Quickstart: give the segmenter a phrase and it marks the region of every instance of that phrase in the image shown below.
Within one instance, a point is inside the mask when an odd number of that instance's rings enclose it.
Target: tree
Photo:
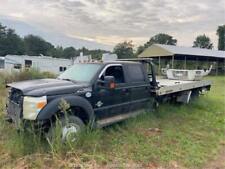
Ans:
[[[58,46],[55,48],[53,48],[48,51],[48,55],[53,56],[51,57],[62,58],[63,56],[63,47],[62,46]]]
[[[52,44],[46,41],[40,37],[38,36],[30,35],[28,35],[24,37],[24,41],[26,50],[26,54],[29,55],[48,55],[50,50],[51,50],[55,47]]]
[[[2,38],[6,38],[6,26],[3,26],[0,22],[0,40]]]
[[[96,50],[90,50],[89,53],[92,57],[92,59],[95,59],[100,60],[101,59],[103,54],[106,53],[110,53],[110,51],[103,50],[99,49],[94,49]]]
[[[63,58],[67,58],[68,59],[72,58],[76,56],[76,51],[74,47],[68,47],[64,49],[63,52]]]
[[[204,34],[202,35],[197,36],[194,42],[193,43],[193,47],[204,48],[208,49],[212,49],[213,47],[213,43],[211,43],[211,41],[209,37],[208,37]]]
[[[223,26],[218,26],[217,32],[218,38],[218,50],[224,50],[225,52],[225,25],[221,25]]]
[[[154,36],[147,42],[145,46],[148,45],[146,46],[151,46],[153,44],[160,44],[171,45],[175,45],[177,44],[177,40],[175,39],[173,39],[173,37],[167,34],[161,33],[158,34]]]
[[[8,54],[20,55],[24,54],[25,51],[24,46],[23,40],[17,35],[13,29],[8,29],[0,24],[0,55],[3,56],[7,55]]]
[[[145,49],[152,45],[153,44],[160,44],[171,45],[175,45],[177,44],[177,40],[175,39],[170,35],[164,33],[161,33],[157,34],[155,36],[151,37],[149,41],[144,44],[143,46],[139,46],[137,50],[136,55],[138,55],[144,51],[144,49]]]
[[[2,26],[1,22],[0,24],[0,56],[5,56],[7,53],[6,48],[5,50],[6,44],[5,42],[7,38],[7,31],[5,26]]]
[[[17,35],[13,29],[8,29],[7,32],[7,38],[5,42],[6,46],[5,47],[6,52],[7,50],[7,54],[19,55],[23,55],[25,52],[25,48],[23,40]]]
[[[120,59],[129,58],[133,58],[134,56],[133,50],[133,46],[132,41],[125,41],[125,42],[117,44],[114,48],[113,51],[113,53],[117,54],[118,58]]]
[[[137,56],[144,51],[146,47],[142,45],[140,45],[137,49],[136,53],[134,54]]]
[[[93,60],[94,59],[101,59],[102,54],[105,53],[109,53],[109,51],[102,50],[100,49],[90,50],[84,47],[83,47],[79,49],[75,49],[74,47],[70,47],[64,48],[60,46],[55,47],[50,43],[41,38],[41,37],[33,35],[28,35],[23,38],[16,34],[14,30],[9,28],[8,30],[6,26],[3,26],[0,22],[0,56],[4,56],[8,54],[23,55],[23,54],[30,55],[45,55],[60,58],[65,58],[69,59],[73,57],[79,56],[80,52],[83,52],[83,55],[92,55]]]
[[[87,48],[83,47],[80,49],[78,49],[78,54],[79,56],[82,51],[83,55],[89,55],[90,53],[90,52]]]

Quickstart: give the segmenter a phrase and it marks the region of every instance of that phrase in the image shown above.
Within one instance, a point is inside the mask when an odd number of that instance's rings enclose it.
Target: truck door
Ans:
[[[130,87],[131,93],[130,111],[133,111],[145,108],[150,98],[150,84],[148,79],[147,74],[143,68],[141,64],[128,64],[126,67],[126,69],[128,77],[128,83]]]
[[[127,85],[126,80],[124,74],[123,66],[120,64],[113,64],[111,65],[107,65],[102,73],[101,73],[99,78],[104,81],[104,77],[107,76],[113,76],[115,79],[115,89],[102,88],[101,86],[97,85],[97,89],[95,100],[95,110],[97,118],[100,119],[114,116],[129,111],[129,103],[131,94],[129,89],[123,88]]]

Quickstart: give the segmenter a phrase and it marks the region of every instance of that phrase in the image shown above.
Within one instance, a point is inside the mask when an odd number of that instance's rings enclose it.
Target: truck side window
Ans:
[[[124,81],[125,83],[123,70],[122,66],[111,66],[107,68],[105,72],[105,76],[114,76],[116,84],[117,83],[124,83]]]
[[[131,82],[144,82],[145,80],[144,74],[142,68],[139,64],[131,64],[133,65],[128,65],[129,79],[130,77]]]

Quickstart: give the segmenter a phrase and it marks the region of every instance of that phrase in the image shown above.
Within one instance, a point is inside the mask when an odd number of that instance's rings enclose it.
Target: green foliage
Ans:
[[[57,46],[57,47],[49,51],[49,55],[53,56],[54,57],[61,58],[65,58],[70,59],[70,58],[79,56],[82,51],[83,55],[91,55],[93,60],[94,59],[100,60],[102,56],[103,53],[108,53],[109,51],[99,49],[91,50],[88,49],[84,47],[80,49],[76,49],[72,47],[68,47],[63,49],[63,47],[59,46]]]
[[[141,46],[138,47],[136,52],[135,55],[137,56],[143,52],[147,47],[146,45],[146,47],[141,45]]]
[[[70,142],[65,142],[65,144],[62,140],[62,126],[63,128],[62,124],[58,118],[54,124],[54,128],[51,130],[53,130],[51,134],[53,134],[49,137],[50,136],[46,135],[46,139],[47,143],[45,141],[45,143],[49,145],[50,151],[53,156],[57,156],[59,154],[65,153],[65,152],[70,150],[73,149],[73,148]]]
[[[49,50],[48,55],[58,58],[62,58],[63,56],[63,49],[64,51],[63,47],[59,46],[55,47],[57,48],[53,48]]]
[[[109,53],[109,51],[99,49],[91,50],[88,49],[84,47],[80,49],[76,49],[73,47],[68,47],[64,48],[61,46],[54,47],[51,43],[46,41],[42,38],[38,36],[32,35],[28,35],[23,38],[19,37],[15,32],[13,29],[8,29],[0,24],[0,56],[4,56],[9,54],[18,55],[42,55],[51,56],[59,58],[64,58],[69,59],[73,57],[79,56],[80,52],[83,52],[84,55],[92,55],[93,60],[94,59],[100,59],[103,53]]]
[[[218,38],[218,50],[224,50],[225,52],[225,25],[221,25],[223,26],[218,26],[217,32]]]
[[[212,49],[213,48],[213,44],[210,39],[209,37],[208,37],[204,34],[202,35],[197,36],[194,42],[193,43],[193,47],[204,48],[208,49]]]
[[[114,48],[113,51],[113,53],[117,54],[117,55],[119,59],[132,58],[134,57],[133,46],[132,41],[125,41],[125,42],[117,44]]]
[[[138,55],[144,51],[144,49],[145,49],[152,45],[153,44],[160,44],[171,45],[175,45],[177,44],[177,40],[175,39],[170,35],[162,33],[158,33],[160,34],[156,34],[155,36],[151,37],[149,41],[147,42],[142,46],[142,45],[138,47],[136,54],[137,55]]]
[[[153,44],[160,44],[171,45],[175,45],[177,44],[177,40],[175,39],[170,35],[162,33],[160,33],[154,36],[147,42],[145,46],[151,46]]]
[[[3,56],[7,54],[20,55],[24,53],[25,49],[23,41],[15,32],[13,29],[6,29],[6,27],[2,26],[0,22],[0,56]]]
[[[69,59],[75,57],[77,55],[76,50],[72,47],[68,47],[64,49],[63,52],[63,58],[65,58]]]
[[[102,56],[102,54],[107,53],[109,53],[109,51],[97,49],[95,50],[89,50],[89,54],[93,57],[91,58],[94,59],[100,60]]]
[[[6,26],[3,26],[0,22],[0,38],[2,38],[6,37]]]
[[[33,56],[46,55],[48,54],[48,51],[54,48],[54,46],[40,37],[32,35],[28,35],[24,37],[24,41],[26,49],[26,54]]]

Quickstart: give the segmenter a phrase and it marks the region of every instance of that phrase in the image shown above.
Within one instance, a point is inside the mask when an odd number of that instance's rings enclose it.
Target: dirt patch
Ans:
[[[220,152],[218,156],[213,160],[209,161],[206,165],[206,166],[203,167],[203,169],[225,169],[225,147],[224,145]]]

